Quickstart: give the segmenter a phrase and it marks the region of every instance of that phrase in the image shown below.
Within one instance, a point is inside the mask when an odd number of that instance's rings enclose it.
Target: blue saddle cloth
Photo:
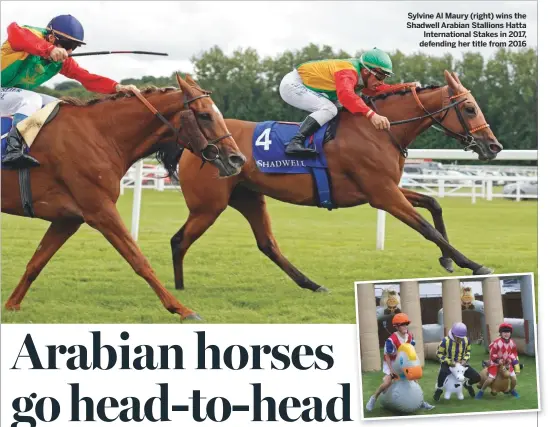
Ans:
[[[303,158],[292,155],[288,155],[284,152],[286,146],[299,129],[300,123],[289,123],[273,121],[265,121],[257,124],[254,131],[252,140],[253,148],[253,156],[260,171],[264,173],[285,174],[312,174],[315,183],[318,206],[326,208],[330,210],[335,208],[331,198],[331,188],[323,146],[327,128],[329,123],[323,126],[306,141],[306,146],[315,148],[318,154],[313,157]]]
[[[12,121],[13,121],[11,116],[2,116],[1,119],[1,131],[0,135],[2,135],[8,134],[12,126]],[[7,142],[7,137],[2,137],[0,151],[2,161],[5,155],[5,154]]]
[[[309,167],[320,168],[328,168],[323,149],[323,144],[326,131],[328,125],[326,124],[306,141],[306,146],[314,147],[318,153],[315,157],[303,158],[292,155],[287,155],[284,150],[286,146],[299,129],[299,123],[288,123],[272,121],[265,121],[257,124],[253,135],[253,155],[257,165],[262,172],[267,173],[300,174],[306,174],[310,173]]]

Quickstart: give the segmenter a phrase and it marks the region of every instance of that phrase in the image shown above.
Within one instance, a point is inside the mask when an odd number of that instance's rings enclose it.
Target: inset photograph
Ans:
[[[363,397],[363,417],[367,419],[394,417],[427,416],[446,414],[469,414],[491,412],[540,411],[540,401],[538,380],[534,278],[532,273],[517,273],[507,275],[471,276],[443,278],[399,279],[388,281],[373,281],[355,282],[356,308]]]

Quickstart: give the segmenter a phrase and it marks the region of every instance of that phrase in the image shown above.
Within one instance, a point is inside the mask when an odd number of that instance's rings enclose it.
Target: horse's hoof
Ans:
[[[11,311],[19,311],[20,309],[20,304],[10,304],[9,302],[5,304],[5,309]]]
[[[328,288],[321,286],[318,288],[313,292],[322,293],[330,293],[330,290]]]
[[[473,275],[488,275],[493,274],[493,273],[495,270],[488,267],[482,266],[481,267],[473,271]]]
[[[440,265],[447,271],[450,273],[454,273],[453,262],[451,258],[444,257],[440,257],[439,260]]]
[[[184,320],[189,320],[202,321],[203,319],[196,313],[192,313],[184,318]]]

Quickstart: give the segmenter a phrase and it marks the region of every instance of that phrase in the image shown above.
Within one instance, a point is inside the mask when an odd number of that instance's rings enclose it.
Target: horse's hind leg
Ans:
[[[443,253],[447,253],[455,262],[459,267],[471,269],[475,275],[491,274],[493,270],[483,266],[470,260],[448,243],[441,234],[420,215],[413,207],[398,187],[395,184],[392,188],[388,188],[370,198],[370,206],[386,211],[420,233],[424,237],[437,245]]]
[[[425,208],[431,213],[436,230],[440,233],[447,242],[449,242],[447,235],[446,229],[442,214],[442,209],[437,200],[430,196],[422,194],[402,188],[401,191],[409,202],[415,207]],[[439,260],[441,266],[451,273],[453,272],[453,264],[448,251],[442,249],[442,256]]]
[[[253,232],[260,250],[277,265],[292,279],[302,288],[308,289],[318,292],[327,291],[327,289],[318,285],[309,279],[294,266],[283,256],[273,235],[272,231],[270,218],[266,209],[266,205],[264,195],[253,192],[243,187],[237,187],[230,197],[229,205],[237,210],[248,220]]]
[[[27,292],[33,282],[38,276],[47,263],[62,246],[79,228],[82,223],[82,220],[64,220],[51,223],[46,233],[42,239],[37,249],[28,263],[24,274],[19,283],[9,298],[5,305],[6,309],[11,310],[19,310],[20,304]]]
[[[136,274],[144,278],[157,295],[166,309],[170,312],[179,314],[182,319],[200,320],[200,317],[190,309],[182,305],[174,296],[169,293],[156,276],[148,261],[130,235],[114,205],[107,206],[92,215],[86,215],[86,222],[91,226],[101,232],[112,245],[132,267]]]

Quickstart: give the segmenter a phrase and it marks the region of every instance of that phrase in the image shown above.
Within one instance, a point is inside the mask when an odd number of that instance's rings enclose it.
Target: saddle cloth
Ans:
[[[41,109],[17,124],[16,126],[29,148],[30,148],[43,126],[51,121],[57,113],[59,104],[62,100],[58,100],[47,104]],[[1,116],[1,148],[2,158],[3,158],[5,150],[7,136],[12,126],[12,116]]]
[[[299,129],[299,123],[292,123],[272,121],[265,121],[257,124],[255,128],[252,141],[253,145],[253,156],[260,171],[265,173],[306,174],[310,173],[309,168],[320,168],[327,169],[327,164],[323,148],[324,140],[328,124],[319,129],[315,134],[308,138],[305,145],[309,147],[314,147],[318,153],[313,157],[304,158],[293,155],[287,155],[284,150],[286,146]]]
[[[260,171],[264,173],[277,174],[311,174],[314,181],[314,191],[317,206],[331,210],[336,207],[332,201],[331,192],[331,184],[323,147],[326,137],[326,132],[331,123],[323,126],[305,142],[305,146],[314,147],[318,154],[313,157],[303,158],[286,154],[284,150],[286,146],[299,129],[300,123],[294,123],[271,121],[257,123],[252,137],[253,151],[253,156]]]

